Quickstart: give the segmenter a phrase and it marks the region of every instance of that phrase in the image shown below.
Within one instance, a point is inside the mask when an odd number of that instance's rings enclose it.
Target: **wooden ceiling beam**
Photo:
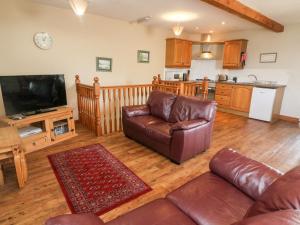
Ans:
[[[285,27],[281,24],[271,19],[257,11],[247,6],[236,0],[200,0],[221,9],[238,16],[249,21],[264,27],[271,30],[275,32],[283,32]]]

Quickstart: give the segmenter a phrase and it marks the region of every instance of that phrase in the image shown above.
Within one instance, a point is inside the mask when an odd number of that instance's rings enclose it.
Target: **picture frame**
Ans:
[[[277,53],[261,53],[260,56],[260,63],[276,63],[277,59]]]
[[[98,57],[96,57],[96,71],[107,72],[112,72],[112,58]]]
[[[150,61],[150,51],[140,50],[138,50],[137,53],[137,59],[138,63],[149,63]]]

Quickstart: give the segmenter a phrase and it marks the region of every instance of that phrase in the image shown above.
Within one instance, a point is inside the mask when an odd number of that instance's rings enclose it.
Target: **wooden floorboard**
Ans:
[[[27,184],[22,190],[18,189],[14,168],[8,164],[5,168],[6,184],[0,188],[0,224],[7,225],[17,224],[24,225],[33,225],[42,224],[49,217],[70,212],[60,188],[46,156],[53,153],[95,143],[100,143],[148,184],[152,187],[152,191],[101,216],[104,221],[110,220],[152,200],[162,197],[179,186],[208,170],[208,162],[216,152],[224,147],[234,148],[245,155],[270,165],[284,172],[295,166],[300,164],[300,128],[295,124],[281,121],[273,124],[253,120],[242,117],[220,112],[217,116],[214,130],[212,146],[208,151],[180,165],[173,164],[167,159],[145,147],[127,138],[121,133],[98,138],[82,127],[77,126],[78,136],[70,140],[27,155],[27,160],[29,172],[29,178]]]

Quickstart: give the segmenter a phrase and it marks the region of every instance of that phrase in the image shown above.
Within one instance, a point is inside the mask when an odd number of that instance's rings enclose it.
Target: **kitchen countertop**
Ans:
[[[237,82],[237,83],[230,81],[216,81],[216,83],[226,84],[233,85],[239,85],[250,86],[264,88],[274,89],[281,88],[285,88],[286,86],[287,85],[275,84],[257,84],[250,82]]]

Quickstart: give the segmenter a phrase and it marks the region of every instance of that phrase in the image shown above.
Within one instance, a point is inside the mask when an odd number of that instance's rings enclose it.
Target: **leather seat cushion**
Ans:
[[[249,207],[253,204],[253,200],[226,181],[220,177],[210,172],[207,172],[170,193],[167,197],[172,202],[186,214],[194,220],[197,224],[222,225],[227,225],[233,223],[242,219]]]
[[[110,222],[106,223],[108,225],[196,225],[194,222],[169,201],[164,199],[158,199],[132,211],[124,215],[117,218]]]
[[[175,123],[181,121],[191,120],[204,119],[208,121],[211,121],[214,117],[214,113],[216,105],[211,103],[213,102],[211,101],[204,101],[199,98],[194,97],[190,97],[178,96],[172,108],[169,119],[169,122]]]
[[[295,209],[300,210],[300,165],[285,174],[272,183],[248,211],[246,217],[249,217],[261,214],[275,211],[280,210]]]
[[[64,215],[58,216],[51,218],[46,221],[45,225],[62,225],[66,224],[71,225],[86,225],[84,224],[93,225],[102,225],[104,224],[96,215],[92,214],[67,214],[69,215]]]
[[[151,124],[160,123],[164,122],[163,120],[157,117],[150,115],[146,115],[148,116],[139,116],[128,118],[128,122],[136,128],[139,129],[144,130],[143,132],[145,132],[145,130],[144,129]]]
[[[175,102],[176,96],[175,94],[157,91],[152,91],[147,102],[148,107],[149,106],[151,114],[160,118],[166,121],[168,121],[172,107],[173,103]]]
[[[155,123],[149,124],[146,128],[146,132],[149,137],[152,138],[157,141],[166,144],[170,144],[171,139],[170,132],[171,126],[172,124],[164,122],[160,122],[162,123]]]
[[[232,224],[233,225],[299,225],[300,223],[300,210],[279,210],[281,211],[270,212],[272,213],[267,213],[259,215],[253,217],[247,218],[239,222]]]

